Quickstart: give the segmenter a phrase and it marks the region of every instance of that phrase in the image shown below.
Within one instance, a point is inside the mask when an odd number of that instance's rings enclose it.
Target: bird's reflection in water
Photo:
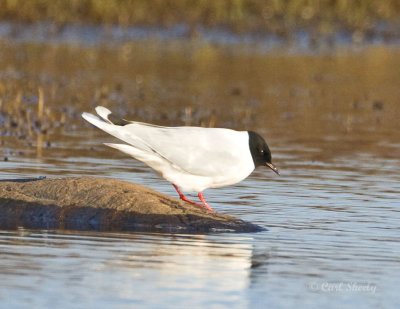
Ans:
[[[28,299],[35,299],[34,295],[49,289],[54,285],[54,274],[56,270],[58,284],[63,285],[65,295],[74,295],[84,301],[104,303],[104,299],[125,299],[128,303],[145,302],[149,306],[171,301],[178,295],[182,299],[197,305],[221,301],[221,294],[225,300],[223,305],[247,306],[245,294],[250,282],[251,274],[254,267],[252,237],[229,235],[203,235],[117,234],[105,233],[29,231],[11,231],[1,237],[8,250],[7,273],[0,273],[6,277],[8,287],[16,286],[26,294]],[[103,291],[98,300],[94,300],[89,294]],[[21,268],[27,281],[21,282],[19,275]],[[33,288],[28,282],[35,282],[39,280],[41,283]],[[41,252],[45,249],[47,253],[44,259]],[[58,273],[56,269],[63,269]]]
[[[103,265],[103,270],[110,269],[119,269],[130,273],[135,277],[146,278],[145,274],[151,271],[154,284],[179,290],[193,287],[193,283],[200,289],[208,286],[214,290],[227,291],[239,291],[247,288],[249,275],[252,265],[252,258],[253,246],[250,241],[246,242],[246,237],[226,236],[226,237],[207,235],[193,236],[181,235],[160,237],[154,235],[146,237],[131,242],[121,250],[116,250],[113,254],[113,258],[105,261]],[[170,281],[174,277],[174,284]],[[140,274],[144,269],[148,270]]]

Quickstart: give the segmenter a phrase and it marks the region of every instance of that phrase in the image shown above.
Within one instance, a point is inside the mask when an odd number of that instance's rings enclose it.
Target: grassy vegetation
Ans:
[[[61,24],[66,23],[87,22],[128,26],[133,25],[168,26],[179,23],[183,23],[194,26],[201,25],[208,27],[225,26],[237,31],[265,31],[283,35],[299,28],[311,28],[320,33],[330,33],[343,29],[365,33],[371,29],[381,20],[396,23],[400,18],[400,1],[396,0],[233,0],[28,0],[0,0],[0,19],[33,22],[44,20],[48,20]]]

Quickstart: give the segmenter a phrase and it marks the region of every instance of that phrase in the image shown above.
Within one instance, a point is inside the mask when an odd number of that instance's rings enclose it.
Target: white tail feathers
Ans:
[[[104,122],[102,121],[96,116],[92,114],[85,112],[83,114],[82,112],[82,117],[87,121],[92,124],[96,126],[98,126],[97,124],[100,122]]]
[[[153,152],[151,152],[134,147],[130,145],[122,144],[108,143],[104,143],[104,145],[114,148],[135,158],[145,163],[157,171],[159,171],[158,167],[163,165],[163,161],[165,160],[160,157],[160,156]]]
[[[104,145],[114,148],[129,155],[135,157],[139,155],[137,154],[143,154],[144,152],[132,146],[125,144],[108,143],[104,143]]]
[[[95,109],[96,113],[103,119],[107,122],[111,124],[112,124],[110,120],[108,118],[108,114],[109,116],[112,112],[108,109],[102,106],[97,106]]]
[[[134,132],[127,127],[129,126],[118,126],[113,124],[109,121],[104,121],[92,114],[84,112],[82,115],[83,118],[90,123],[95,126],[113,136],[141,150],[153,152],[153,151],[146,142],[134,134]],[[97,107],[96,111],[103,119],[108,111],[106,108],[101,108]],[[113,146],[107,145],[108,146],[119,149]]]

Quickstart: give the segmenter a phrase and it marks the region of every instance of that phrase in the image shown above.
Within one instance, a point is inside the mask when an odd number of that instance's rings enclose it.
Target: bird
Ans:
[[[95,110],[99,117],[87,112],[82,113],[82,117],[91,124],[125,143],[104,143],[105,145],[123,152],[144,163],[159,173],[163,178],[172,183],[181,200],[205,208],[211,212],[215,212],[205,200],[202,192],[206,189],[227,186],[240,182],[249,176],[257,166],[265,166],[269,168],[279,176],[278,168],[273,164],[270,150],[265,140],[257,133],[253,131],[238,131],[226,128],[210,128],[187,126],[166,127],[147,123],[122,119],[115,115],[108,109],[102,106],[97,106]],[[197,203],[187,198],[181,191],[194,191],[198,193],[198,197],[202,204]]]

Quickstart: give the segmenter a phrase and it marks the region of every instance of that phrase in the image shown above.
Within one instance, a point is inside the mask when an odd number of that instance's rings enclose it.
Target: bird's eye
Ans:
[[[261,149],[260,152],[262,155],[264,152],[264,150]]]

